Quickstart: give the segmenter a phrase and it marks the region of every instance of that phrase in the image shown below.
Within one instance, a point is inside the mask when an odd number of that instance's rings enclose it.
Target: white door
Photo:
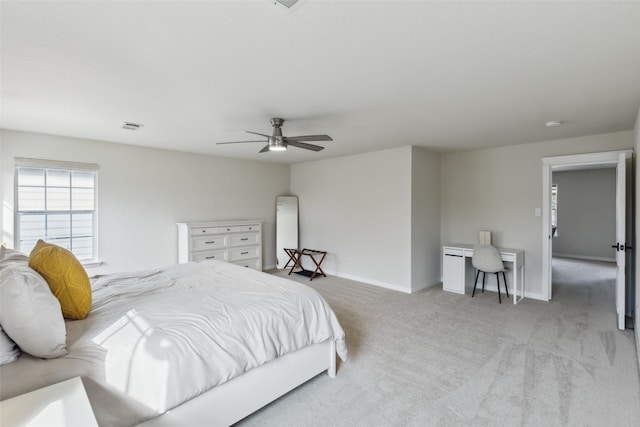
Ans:
[[[617,273],[615,289],[617,318],[618,327],[621,331],[625,329],[625,282],[626,260],[626,222],[625,210],[626,184],[626,158],[624,153],[620,153],[618,159],[616,170],[617,174],[616,183],[616,246],[616,253]]]

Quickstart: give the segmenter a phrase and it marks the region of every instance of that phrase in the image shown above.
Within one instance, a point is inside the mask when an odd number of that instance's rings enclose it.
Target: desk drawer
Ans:
[[[454,256],[461,257],[464,255],[463,250],[464,249],[452,248],[445,248],[444,251],[444,255],[447,256]]]
[[[506,254],[502,253],[501,256],[502,261],[509,262],[515,262],[515,255],[511,254]]]

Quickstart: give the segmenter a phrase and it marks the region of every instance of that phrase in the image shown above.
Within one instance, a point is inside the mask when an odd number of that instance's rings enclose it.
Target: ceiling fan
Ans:
[[[245,132],[258,135],[268,138],[265,140],[244,141],[224,142],[219,142],[218,145],[225,144],[264,142],[268,144],[260,150],[259,153],[263,153],[269,151],[285,151],[288,146],[292,146],[314,151],[320,151],[324,149],[324,147],[307,143],[302,141],[334,141],[329,135],[310,135],[286,137],[282,135],[282,130],[281,128],[285,120],[281,118],[272,118],[270,121],[273,127],[273,135],[271,136],[257,132],[247,131]]]

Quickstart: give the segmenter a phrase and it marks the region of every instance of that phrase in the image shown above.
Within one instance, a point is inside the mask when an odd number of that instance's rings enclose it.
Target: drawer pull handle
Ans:
[[[225,229],[228,231],[230,231],[230,228]]]
[[[243,241],[247,241],[250,239],[248,238],[242,238],[239,240]]]
[[[214,259],[217,257],[213,256],[206,256],[206,259]]]
[[[245,255],[249,253],[250,252],[241,252],[241,255]]]
[[[447,256],[460,257],[464,257],[462,255],[446,254],[444,255]]]
[[[216,242],[214,241],[206,241],[205,244],[213,244]]]

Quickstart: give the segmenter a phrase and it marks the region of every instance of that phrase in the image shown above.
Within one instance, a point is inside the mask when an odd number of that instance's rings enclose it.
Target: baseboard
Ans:
[[[544,294],[531,292],[525,290],[524,295],[525,298],[548,302],[547,298],[542,295]],[[491,291],[497,293],[497,285],[488,283],[485,286],[485,291]],[[501,280],[501,290],[503,297],[506,296],[503,285]],[[512,293],[513,289],[510,285],[509,289],[509,293],[511,298],[513,297]],[[476,293],[480,291],[482,286],[479,281]],[[467,288],[469,295],[473,292]],[[518,294],[518,298],[520,298],[520,294]]]
[[[428,286],[420,289],[410,290],[397,285],[358,276],[326,270],[327,274],[342,278],[376,286],[383,288],[408,294],[411,294],[432,286]],[[525,298],[547,302],[548,301],[545,296],[540,293],[529,292],[525,290],[524,295]],[[486,285],[485,290],[497,292],[497,287],[494,285]],[[433,286],[442,286],[441,283],[432,285]]]
[[[557,253],[553,252],[552,256],[565,258],[596,261],[609,262],[616,262],[615,258],[600,257],[588,256],[572,254],[561,253]]]
[[[636,306],[635,312],[634,323],[634,330],[635,334],[638,360],[639,368],[640,366],[640,306]]]
[[[368,284],[387,289],[401,292],[411,294],[411,290],[401,287],[397,285],[384,282],[361,277],[343,273],[336,272],[325,270],[327,274],[349,280],[357,281],[363,283]]]

